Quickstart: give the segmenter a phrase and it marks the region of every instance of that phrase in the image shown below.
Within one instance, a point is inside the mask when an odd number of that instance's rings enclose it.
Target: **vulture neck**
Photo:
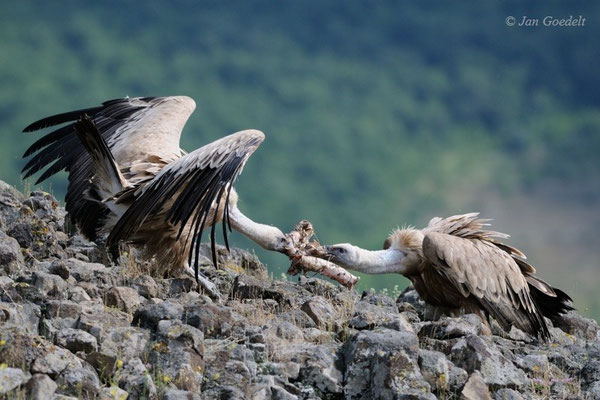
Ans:
[[[246,216],[235,206],[230,209],[229,215],[232,229],[238,231],[265,249],[276,251],[280,251],[279,246],[285,238],[284,234],[277,228],[269,225],[260,224],[255,222]]]
[[[373,251],[358,248],[358,262],[350,268],[356,271],[371,274],[399,273],[403,274],[406,268],[403,264],[404,254],[401,250],[392,249]]]

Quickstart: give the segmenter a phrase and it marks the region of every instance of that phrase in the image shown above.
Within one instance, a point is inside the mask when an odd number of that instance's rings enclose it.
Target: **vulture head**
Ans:
[[[374,274],[395,273],[406,274],[412,266],[413,255],[401,249],[392,248],[376,251],[371,251],[346,243],[325,246],[327,253],[331,261],[347,269],[365,273]]]
[[[360,263],[360,253],[362,249],[349,243],[341,243],[333,245],[330,246],[326,246],[327,253],[331,261],[339,265],[352,270],[352,267]]]

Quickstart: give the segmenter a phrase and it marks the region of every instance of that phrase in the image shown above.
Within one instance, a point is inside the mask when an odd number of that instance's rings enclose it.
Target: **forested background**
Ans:
[[[182,147],[191,150],[228,133],[247,128],[264,130],[268,138],[248,163],[237,185],[241,198],[240,208],[255,220],[276,225],[286,232],[302,217],[312,221],[322,243],[348,242],[378,250],[391,229],[408,223],[422,228],[431,217],[477,211],[494,220],[494,228],[511,234],[510,243],[525,251],[541,277],[571,293],[582,314],[600,318],[600,241],[598,231],[600,224],[600,3],[592,1],[469,1],[453,2],[411,1],[89,1],[1,2],[0,11],[0,178],[22,189],[29,184],[21,182],[22,153],[40,134],[20,132],[29,122],[50,114],[96,105],[107,99],[127,96],[188,95],[197,101],[197,109],[184,130]],[[519,21],[524,14],[533,18],[585,16],[585,27],[507,27],[505,17],[512,15]],[[285,257],[264,252],[235,234],[236,244],[256,251],[277,279],[289,264]],[[386,275],[381,277],[363,276],[358,289],[402,289],[408,282],[399,276]],[[41,187],[62,199],[67,185],[64,174]]]

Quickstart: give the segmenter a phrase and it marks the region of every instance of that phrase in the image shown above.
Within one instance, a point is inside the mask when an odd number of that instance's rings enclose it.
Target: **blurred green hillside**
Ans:
[[[511,243],[525,251],[541,276],[572,294],[581,313],[600,319],[600,240],[597,232],[600,216],[600,3],[589,1],[484,2],[314,1],[202,1],[119,1],[85,2],[68,0],[57,2],[3,2],[0,6],[0,131],[0,178],[21,188],[21,154],[40,135],[19,133],[24,126],[38,118],[124,96],[190,95],[199,106],[183,132],[183,147],[190,150],[226,134],[249,127],[264,130],[268,139],[250,160],[238,182],[242,210],[252,218],[288,230],[301,218],[312,220],[322,243],[350,242],[368,248],[380,248],[388,232],[400,224],[425,225],[430,218],[478,210],[495,219],[494,228],[512,234]],[[525,14],[531,18],[585,16],[584,27],[508,27],[504,20],[510,15],[520,21]],[[255,245],[236,236],[237,244],[257,251],[276,277],[290,265],[284,257],[259,251]],[[362,277],[360,288],[392,289],[407,283],[402,277]],[[43,186],[62,198],[67,185],[64,175]]]

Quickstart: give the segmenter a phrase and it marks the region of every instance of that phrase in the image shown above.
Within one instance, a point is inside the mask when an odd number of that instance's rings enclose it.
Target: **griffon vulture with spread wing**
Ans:
[[[237,208],[238,197],[233,185],[249,157],[264,140],[264,134],[256,130],[241,131],[212,142],[190,153],[183,151],[179,145],[182,129],[195,107],[195,103],[190,97],[168,97],[125,98],[108,101],[97,107],[73,111],[45,118],[28,126],[24,131],[29,132],[64,123],[68,124],[42,137],[25,152],[24,157],[33,156],[23,169],[26,178],[49,165],[36,184],[62,170],[69,172],[69,183],[66,198],[66,208],[72,220],[89,239],[94,240],[100,235],[108,234],[107,245],[113,254],[118,254],[119,242],[128,242],[143,248],[147,258],[156,257],[157,274],[177,272],[193,263],[198,280],[198,256],[201,234],[204,229],[211,226],[211,245],[213,262],[216,266],[215,237],[215,225],[222,221],[224,241],[228,248],[227,232],[233,228],[267,249],[282,252],[288,240],[280,230],[274,227],[253,222]],[[204,279],[200,282],[211,291],[210,282]]]
[[[348,269],[371,274],[399,273],[409,278],[422,299],[427,303],[437,307],[443,307],[494,317],[506,331],[513,325],[530,334],[547,340],[550,336],[544,317],[554,320],[567,311],[572,310],[570,297],[562,291],[549,285],[534,275],[535,269],[525,261],[525,255],[517,249],[495,240],[508,237],[508,235],[484,229],[488,220],[478,219],[478,212],[443,219],[438,217],[432,219],[427,227],[421,230],[409,228],[396,230],[385,241],[384,250],[376,251],[365,250],[347,243],[327,246],[327,254],[333,262]]]

